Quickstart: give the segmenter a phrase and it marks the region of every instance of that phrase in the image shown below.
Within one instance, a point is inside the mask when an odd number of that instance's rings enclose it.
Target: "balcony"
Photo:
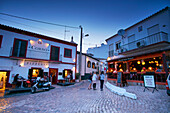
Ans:
[[[135,50],[136,49],[145,47],[151,45],[157,44],[161,42],[168,42],[168,34],[163,32],[159,32],[154,34],[143,38],[129,43],[121,46],[121,50],[120,48],[119,53],[123,53],[131,50]],[[156,47],[155,45],[154,49]],[[152,48],[147,48],[150,49]]]

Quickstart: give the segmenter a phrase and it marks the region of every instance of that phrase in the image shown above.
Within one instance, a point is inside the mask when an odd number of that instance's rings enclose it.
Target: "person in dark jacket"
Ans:
[[[20,85],[20,81],[19,83],[18,80],[19,74],[16,74],[14,78],[14,79],[13,83],[16,84],[17,87],[20,87],[21,83]]]
[[[104,72],[105,71],[102,71],[99,78],[100,78],[100,88],[102,92],[103,90],[103,86],[105,77]]]
[[[90,73],[89,80],[90,83],[88,88],[89,90],[93,88],[91,88],[92,82],[92,73]]]

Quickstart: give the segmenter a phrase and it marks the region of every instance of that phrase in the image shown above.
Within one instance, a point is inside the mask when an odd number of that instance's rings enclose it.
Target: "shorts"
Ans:
[[[91,85],[92,81],[90,80],[88,80],[90,83]]]

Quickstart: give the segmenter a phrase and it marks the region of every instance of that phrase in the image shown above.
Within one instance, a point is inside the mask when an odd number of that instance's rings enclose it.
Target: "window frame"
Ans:
[[[91,68],[91,63],[92,65],[91,61],[88,61],[87,64],[87,67],[90,68]],[[90,64],[90,66],[88,66],[89,62]]]
[[[1,48],[3,37],[3,35],[0,35],[0,48]]]
[[[116,50],[119,50],[121,47],[121,41],[119,41],[115,43],[116,47]],[[117,45],[118,43],[118,47],[117,49]]]
[[[28,40],[18,39],[19,38],[14,38],[13,48],[12,53],[12,55],[13,57],[26,58],[27,50],[28,44]],[[16,40],[25,41],[26,43],[26,47],[24,57],[14,56],[14,49],[16,42]]]
[[[64,48],[64,57],[67,58],[72,58],[72,49]],[[71,56],[70,57],[66,56],[66,50],[70,50],[71,52]]]
[[[51,45],[50,54],[50,61],[59,61],[60,57],[59,59],[60,55],[60,47]],[[52,47],[58,48],[59,49],[58,54],[58,60],[53,60],[51,59],[52,55]]]
[[[138,32],[144,31],[143,30],[143,26],[139,26],[138,28]]]
[[[92,62],[92,67],[93,69],[97,69],[95,68],[95,66],[96,68],[95,63],[96,62]],[[93,63],[94,64],[94,68],[93,67]]]

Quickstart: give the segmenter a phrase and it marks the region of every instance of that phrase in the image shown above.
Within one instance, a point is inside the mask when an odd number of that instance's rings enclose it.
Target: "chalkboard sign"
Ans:
[[[122,82],[122,74],[124,73],[120,72],[117,72],[117,84],[121,84]]]

